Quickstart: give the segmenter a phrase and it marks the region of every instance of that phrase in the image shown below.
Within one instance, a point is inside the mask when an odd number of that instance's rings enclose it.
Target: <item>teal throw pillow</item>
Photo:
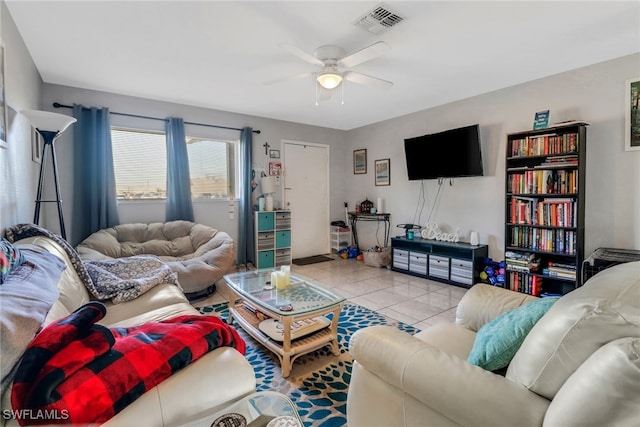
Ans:
[[[502,314],[480,328],[477,333],[471,352],[468,357],[467,362],[490,371],[494,371],[506,367],[510,362],[530,331],[537,322],[560,297],[545,297],[525,304],[517,308]]]
[[[14,247],[9,241],[4,238],[0,238],[0,284],[4,283],[10,273],[24,263],[25,260],[23,255],[19,249]]]

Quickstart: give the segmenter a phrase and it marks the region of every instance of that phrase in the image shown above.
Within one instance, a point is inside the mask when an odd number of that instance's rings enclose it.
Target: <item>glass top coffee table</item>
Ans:
[[[291,284],[285,289],[270,289],[271,273],[273,268],[226,274],[224,278],[232,294],[229,306],[229,325],[235,320],[250,335],[278,356],[281,363],[282,374],[284,378],[290,374],[292,362],[300,356],[329,345],[334,356],[340,354],[337,336],[337,329],[339,316],[346,298],[330,292],[312,280],[297,274],[291,274]],[[333,313],[332,321],[323,315]]]
[[[250,427],[303,427],[303,423],[298,414],[292,401],[286,396],[280,393],[271,391],[264,391],[251,394],[233,403],[222,410],[186,423],[181,424],[181,427],[237,427],[241,426]]]

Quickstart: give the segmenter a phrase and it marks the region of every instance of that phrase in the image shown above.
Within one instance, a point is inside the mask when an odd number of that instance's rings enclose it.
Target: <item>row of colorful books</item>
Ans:
[[[561,135],[553,134],[549,134],[533,136],[528,136],[524,138],[511,140],[509,150],[511,157],[517,157],[534,156],[573,153],[577,152],[578,148],[578,133],[570,133]]]
[[[535,229],[528,227],[514,226],[510,228],[509,239],[509,246],[520,247],[520,248],[571,255],[575,255],[576,247],[576,239],[577,235],[575,231],[557,229]]]
[[[531,275],[518,272],[508,272],[509,280],[509,289],[513,291],[524,293],[535,296],[539,296],[541,294],[543,286],[543,279],[539,276]]]
[[[572,194],[577,192],[578,186],[578,171],[574,169],[568,170],[552,170],[547,169],[543,170],[526,170],[520,173],[510,173],[508,176],[508,191],[515,194]]]
[[[514,196],[509,199],[509,222],[515,224],[520,224],[565,227],[575,227],[576,219],[574,215],[576,202],[572,199],[557,199],[551,198],[539,200],[539,199]]]

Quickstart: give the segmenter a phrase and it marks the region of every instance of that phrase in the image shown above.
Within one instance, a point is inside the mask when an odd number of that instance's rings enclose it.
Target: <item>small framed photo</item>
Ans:
[[[269,153],[269,157],[273,159],[279,159],[280,157],[280,150],[270,150]]]
[[[375,186],[390,186],[390,159],[375,160]]]
[[[353,166],[354,174],[367,174],[367,150],[365,149],[353,150]]]
[[[640,77],[626,81],[625,100],[625,151],[633,151],[640,150]]]
[[[36,163],[41,163],[42,149],[42,140],[40,135],[36,129],[32,127],[31,130],[31,143],[32,157],[32,161]]]
[[[282,173],[282,164],[279,162],[270,162],[269,165],[269,175],[272,176],[280,176]]]

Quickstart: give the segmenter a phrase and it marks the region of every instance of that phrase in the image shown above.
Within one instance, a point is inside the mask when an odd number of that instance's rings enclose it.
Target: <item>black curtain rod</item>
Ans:
[[[132,114],[114,112],[110,111],[110,114],[118,115],[122,116],[139,118],[146,119],[163,121],[167,122],[167,119],[148,116]],[[243,130],[239,128],[227,127],[218,125],[204,124],[203,123],[187,122],[185,120],[184,124],[191,125],[224,129],[241,131]],[[64,105],[57,102],[53,102],[53,107],[58,108],[67,108],[72,109],[74,106]],[[259,130],[253,130],[253,133],[259,134],[262,132]]]

